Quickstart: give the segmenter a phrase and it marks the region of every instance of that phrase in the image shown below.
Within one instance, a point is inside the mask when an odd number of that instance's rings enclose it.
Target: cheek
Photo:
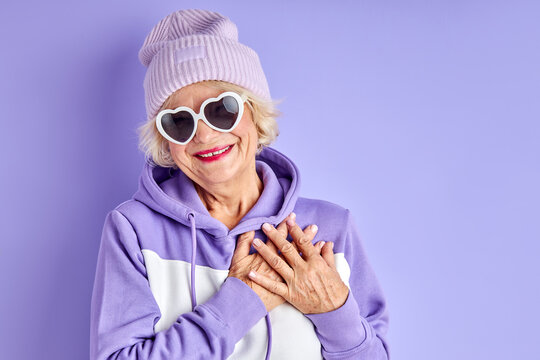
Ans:
[[[258,135],[256,130],[254,126],[246,126],[237,130],[240,130],[239,131],[237,135],[241,140],[244,144],[244,146],[250,146],[248,147],[256,146],[258,141]]]
[[[185,158],[186,150],[186,146],[176,144],[172,143],[169,143],[169,150],[173,158],[182,159],[180,158]]]
[[[247,118],[242,120],[244,121],[240,124],[242,133],[242,136],[251,142],[255,142],[255,144],[258,140],[258,133],[256,127],[251,118],[251,117]]]
[[[255,146],[257,146],[259,138],[257,129],[255,125],[253,123],[251,130],[251,134],[252,140],[255,144]]]

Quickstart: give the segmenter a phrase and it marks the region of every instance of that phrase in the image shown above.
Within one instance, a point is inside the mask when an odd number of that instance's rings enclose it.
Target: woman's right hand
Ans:
[[[258,252],[249,255],[249,253],[254,237],[255,231],[250,231],[239,235],[229,270],[228,277],[235,277],[241,280],[249,286],[255,291],[264,304],[268,312],[277,306],[285,302],[282,297],[267,290],[250,279],[248,275],[251,271],[256,271],[262,273],[276,281],[283,281],[280,275],[270,267]],[[287,218],[275,228],[285,237],[288,235],[286,223]],[[267,242],[273,252],[277,254],[276,247],[271,242]]]

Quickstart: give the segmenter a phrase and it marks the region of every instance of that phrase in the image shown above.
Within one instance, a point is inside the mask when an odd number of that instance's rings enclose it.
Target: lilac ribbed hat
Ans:
[[[228,18],[218,13],[205,10],[193,9],[176,11],[162,19],[148,34],[138,54],[141,63],[148,68],[144,79],[145,101],[148,119],[154,118],[165,100],[177,90],[190,84],[205,80],[219,80],[229,82],[241,86],[266,99],[270,100],[270,94],[266,78],[256,52],[247,46],[238,42],[238,31],[236,25]]]

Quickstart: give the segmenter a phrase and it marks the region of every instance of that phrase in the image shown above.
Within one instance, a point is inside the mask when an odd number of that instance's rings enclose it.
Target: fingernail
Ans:
[[[315,234],[318,230],[318,229],[317,225],[313,224],[312,226],[311,224],[311,229]]]
[[[321,248],[324,246],[325,242],[326,241],[322,241],[319,243]]]
[[[260,239],[256,238],[253,241],[254,246],[257,247],[261,246],[262,245],[262,241]]]
[[[254,271],[250,271],[249,273],[249,277],[252,278],[256,278],[256,273]]]
[[[290,226],[294,226],[295,224],[294,218],[290,218],[285,222]]]
[[[290,218],[294,220],[296,218],[296,214],[293,212],[291,212],[290,217],[292,217]]]
[[[264,223],[262,227],[263,229],[268,231],[272,229],[270,228],[272,228],[270,224],[266,223]]]
[[[334,247],[334,243],[332,242],[331,242],[331,247],[332,251]]]

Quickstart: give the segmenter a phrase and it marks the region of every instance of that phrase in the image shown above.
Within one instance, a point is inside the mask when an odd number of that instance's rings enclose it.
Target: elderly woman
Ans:
[[[368,261],[349,210],[329,202],[299,197],[299,171],[290,159],[268,146],[278,134],[275,118],[279,115],[269,94],[268,86],[256,52],[238,42],[237,28],[229,19],[215,12],[199,10],[181,10],[168,15],[151,30],[138,54],[141,62],[148,67],[144,83],[148,122],[141,127],[141,147],[147,158],[136,194],[107,214],[102,235],[92,299],[91,318],[91,359],[352,359],[389,359],[386,338],[388,315],[383,294]]]

